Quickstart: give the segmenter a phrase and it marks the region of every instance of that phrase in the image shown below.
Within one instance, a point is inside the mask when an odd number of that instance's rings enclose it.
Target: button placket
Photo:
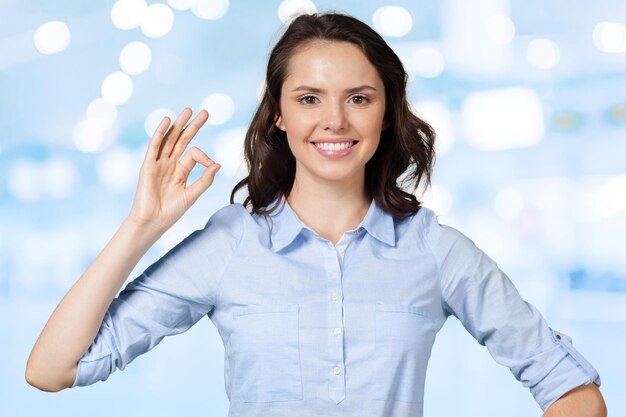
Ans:
[[[341,283],[342,275],[340,260],[337,252],[340,247],[335,247],[329,242],[324,254],[327,276],[327,280],[329,301],[327,305],[328,345],[329,383],[329,395],[332,401],[338,404],[345,399],[344,348],[343,327],[342,329],[343,316],[342,287]]]

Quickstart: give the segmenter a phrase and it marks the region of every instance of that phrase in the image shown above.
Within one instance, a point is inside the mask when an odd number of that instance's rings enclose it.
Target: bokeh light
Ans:
[[[168,5],[174,9],[179,10],[188,10],[192,8],[197,1],[198,0],[167,0]]]
[[[114,105],[120,105],[128,101],[132,95],[133,91],[133,81],[126,73],[120,72],[114,72],[106,77],[102,83],[101,92],[103,99]]]
[[[309,14],[317,12],[317,7],[312,1],[308,0],[283,0],[280,4],[278,8],[278,16],[280,20],[283,24],[289,24],[293,19],[299,15],[304,14]]]
[[[70,43],[71,39],[71,34],[69,28],[64,22],[58,21],[51,21],[39,26],[35,32],[33,41],[37,50],[43,54],[52,54],[60,52],[66,49]]]
[[[86,120],[93,124],[97,125],[104,129],[108,128],[114,124],[117,119],[117,110],[116,106],[108,102],[102,98],[98,98],[91,101],[88,106],[86,112]]]
[[[479,150],[497,150],[533,146],[540,142],[544,135],[544,124],[542,103],[535,91],[526,87],[510,87],[502,89],[476,92],[468,94],[462,105],[462,112],[465,128],[469,142]]]
[[[163,119],[166,115],[170,120],[170,125],[174,122],[176,118],[176,114],[172,110],[165,108],[157,108],[149,113],[144,122],[144,129],[148,137],[152,137],[157,128]]]
[[[202,19],[211,20],[216,20],[222,18],[227,12],[229,8],[229,0],[197,0],[193,6],[192,11],[194,15]]]
[[[172,29],[174,22],[174,15],[172,9],[166,5],[161,3],[156,3],[147,7],[144,11],[141,18],[141,29],[145,36],[152,38],[159,38],[167,34]]]
[[[234,102],[229,95],[222,93],[214,93],[205,98],[200,105],[200,109],[206,109],[209,113],[209,118],[207,123],[213,125],[219,125],[227,122],[233,116],[235,107],[234,106]]]
[[[150,48],[147,44],[139,41],[134,41],[126,45],[121,51],[119,61],[121,69],[126,73],[130,75],[135,75],[143,73],[150,65],[151,63],[152,56]]]
[[[392,37],[401,37],[407,35],[412,28],[413,21],[410,13],[405,8],[397,6],[384,6],[377,9],[374,13],[372,18],[374,27],[380,34]]]
[[[105,129],[98,122],[94,122],[87,120],[78,123],[75,128],[73,137],[76,148],[83,152],[95,152],[99,151],[105,147]]]
[[[602,52],[611,53],[622,53],[626,51],[626,25],[622,23],[604,21],[596,24],[593,30],[592,37],[594,45]]]
[[[445,61],[441,52],[435,47],[431,45],[423,43],[415,49],[412,59],[412,64],[411,68],[415,74],[425,78],[434,78],[440,75],[443,71],[445,67]]]
[[[538,69],[552,69],[558,65],[560,58],[560,51],[558,46],[553,40],[542,38],[535,39],[530,42],[527,48],[527,59],[532,66]]]
[[[144,0],[118,0],[112,7],[110,16],[113,24],[117,29],[124,30],[128,30],[136,28],[141,25],[143,15],[148,6]]]

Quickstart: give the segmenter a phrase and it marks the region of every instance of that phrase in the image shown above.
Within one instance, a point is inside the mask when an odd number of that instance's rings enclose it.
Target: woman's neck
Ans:
[[[320,187],[306,186],[294,180],[294,185],[287,199],[290,206],[301,221],[321,236],[336,244],[345,231],[354,229],[359,225],[365,216],[371,204],[372,199],[362,182],[360,188],[353,184],[342,187],[336,185],[327,187]]]

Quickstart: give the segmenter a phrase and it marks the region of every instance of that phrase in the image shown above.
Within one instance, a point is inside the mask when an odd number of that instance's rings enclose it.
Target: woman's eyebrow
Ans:
[[[319,88],[302,85],[292,90],[292,92],[301,91],[311,92],[316,93],[325,93],[325,90]],[[363,85],[356,87],[350,88],[345,90],[346,93],[353,93],[360,92],[365,90],[369,90],[376,91],[374,87],[367,85]]]

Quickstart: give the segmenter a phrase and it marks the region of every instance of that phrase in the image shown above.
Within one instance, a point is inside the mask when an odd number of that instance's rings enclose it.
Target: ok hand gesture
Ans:
[[[188,144],[208,119],[208,112],[203,110],[185,127],[192,114],[191,109],[185,108],[171,127],[167,116],[162,120],[150,140],[144,161],[141,167],[137,190],[134,199],[129,219],[142,227],[146,227],[158,233],[163,233],[172,226],[213,182],[216,173],[222,165],[216,163],[197,147],[193,146],[181,157]],[[201,177],[188,187],[187,178],[197,162],[206,167]]]

